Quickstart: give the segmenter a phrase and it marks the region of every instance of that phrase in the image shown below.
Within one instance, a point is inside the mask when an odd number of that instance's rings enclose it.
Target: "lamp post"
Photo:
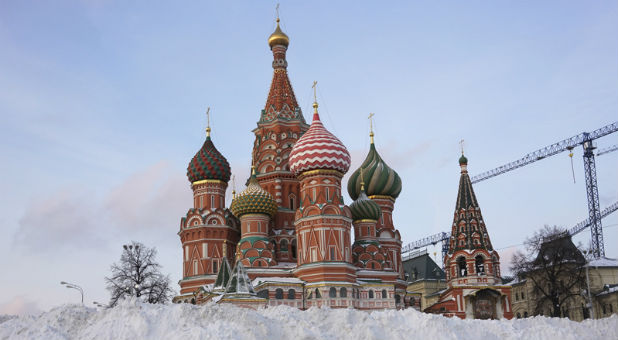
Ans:
[[[595,320],[594,308],[590,290],[589,271],[589,260],[587,260],[587,262],[585,266],[586,268],[586,279],[587,289],[588,301],[589,305],[588,306],[591,314],[591,318]],[[584,254],[589,255],[590,255],[590,251],[584,251]]]
[[[70,283],[63,281],[61,281],[60,284],[65,286],[65,287],[74,289],[78,290],[81,294],[81,302],[83,306],[83,300],[84,294],[83,289],[79,286],[75,284]]]

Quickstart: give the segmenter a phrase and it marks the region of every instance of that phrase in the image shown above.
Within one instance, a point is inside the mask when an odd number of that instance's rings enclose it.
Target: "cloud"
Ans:
[[[43,198],[33,200],[29,205],[20,219],[18,228],[14,236],[14,246],[23,250],[39,253],[48,253],[71,249],[99,248],[108,245],[111,240],[119,235],[126,238],[145,230],[156,233],[160,231],[167,232],[176,228],[180,217],[191,205],[191,192],[184,175],[164,162],[159,162],[134,174],[100,197],[82,188],[71,188],[52,193]]]
[[[36,302],[28,299],[22,295],[14,297],[7,302],[0,304],[0,314],[17,315],[38,315],[41,311]]]

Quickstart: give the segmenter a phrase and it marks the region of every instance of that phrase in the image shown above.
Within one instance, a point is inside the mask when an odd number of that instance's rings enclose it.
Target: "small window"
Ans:
[[[337,294],[336,289],[337,288],[331,287],[329,291],[329,297],[334,298],[335,298]]]
[[[295,297],[296,293],[294,289],[290,289],[288,290],[287,299],[288,299],[292,300],[296,298]]]
[[[369,298],[374,298],[374,291],[373,290],[369,290]]]
[[[275,292],[275,298],[278,299],[283,299],[283,289],[279,288],[277,288]]]
[[[521,299],[524,300],[525,298],[524,292],[522,290],[521,295]]]
[[[332,260],[336,260],[335,255],[335,249],[334,247],[330,247],[330,259]]]
[[[212,209],[215,208],[215,199],[214,195],[211,195],[211,204],[210,208]]]
[[[340,297],[344,297],[343,298],[347,297],[347,289],[344,287],[343,286],[340,290]]]
[[[218,273],[218,262],[214,260],[213,259],[213,264],[212,262],[213,268],[213,273]]]
[[[515,297],[515,301],[518,301],[519,299],[519,295],[516,291]]]
[[[521,315],[518,311],[517,315],[517,319],[520,319],[521,317]]]
[[[321,294],[318,288],[316,288],[315,291],[315,298],[321,298]]]
[[[193,275],[197,275],[198,273],[198,262],[199,261],[195,260],[193,262]]]
[[[382,290],[381,294],[383,299],[386,299],[387,297],[387,292],[386,290]]]

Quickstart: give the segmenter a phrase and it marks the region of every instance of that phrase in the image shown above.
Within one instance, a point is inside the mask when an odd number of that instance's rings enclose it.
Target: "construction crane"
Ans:
[[[599,150],[596,155],[597,156],[604,155],[604,154],[612,152],[618,150],[618,145],[614,145],[609,147]]]
[[[407,253],[417,249],[437,244],[438,242],[442,242],[442,255],[445,256],[448,251],[448,247],[451,234],[450,232],[441,232],[408,244],[402,249],[402,253]],[[590,218],[580,222],[567,230],[569,235],[573,236],[591,226]],[[600,218],[604,218],[617,210],[618,210],[618,202],[615,202],[600,212]]]
[[[590,226],[592,239],[592,251],[595,259],[605,255],[598,195],[598,190],[594,152],[595,147],[593,143],[594,140],[618,131],[618,121],[589,133],[585,132],[535,151],[513,162],[501,166],[491,170],[472,177],[471,180],[473,184],[505,173],[565,151],[570,151],[581,144],[585,152],[583,156],[589,212],[589,222],[584,228]],[[443,253],[445,247],[448,247],[448,238],[450,234],[446,238],[445,233],[440,233],[412,243],[402,249],[402,252],[409,251],[416,248],[416,244],[424,244],[431,240],[431,242],[425,246],[439,242],[443,242]],[[597,155],[605,154],[609,152],[616,151],[618,147],[610,147],[599,152]],[[438,241],[434,241],[437,237]]]

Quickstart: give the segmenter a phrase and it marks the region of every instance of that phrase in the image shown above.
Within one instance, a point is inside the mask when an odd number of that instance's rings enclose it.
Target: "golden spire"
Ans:
[[[318,106],[317,99],[317,81],[314,81],[312,86],[314,94],[314,101],[313,106],[314,110],[314,114],[315,114],[319,113],[317,111]]]
[[[207,110],[206,114],[207,116],[207,124],[206,133],[207,137],[210,137],[211,127],[210,129],[209,116],[210,107],[208,107]]]
[[[235,179],[235,175],[232,175],[232,189],[233,187],[232,193],[234,199],[236,194]]]
[[[364,181],[363,169],[361,165],[360,171],[361,181],[361,192],[365,190],[364,185],[365,184]]]
[[[276,8],[277,16],[277,20],[276,18],[277,25],[275,30],[270,36],[268,40],[269,45],[271,48],[276,45],[282,45],[286,47],[289,45],[289,37],[284,33],[282,31],[279,24],[280,20],[279,15],[279,4],[277,4]]]
[[[370,143],[373,144],[374,144],[374,138],[373,125],[373,121],[372,117],[375,115],[374,113],[370,113],[368,117],[368,118],[370,121]]]

